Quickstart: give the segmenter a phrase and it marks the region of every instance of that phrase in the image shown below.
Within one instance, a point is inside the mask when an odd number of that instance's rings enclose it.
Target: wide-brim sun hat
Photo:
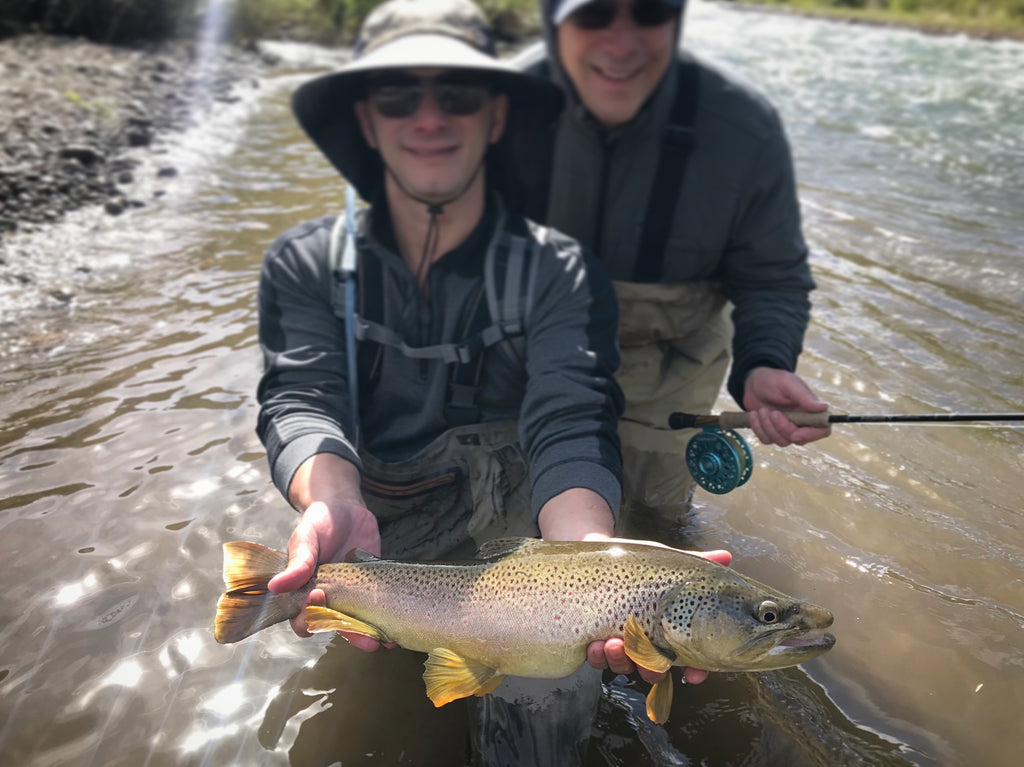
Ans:
[[[509,95],[511,113],[531,112],[542,122],[554,122],[563,107],[563,97],[559,88],[549,81],[521,72],[509,63],[497,58],[494,35],[482,11],[469,0],[390,0],[375,9],[365,20],[354,48],[353,59],[333,72],[307,81],[293,93],[292,108],[298,122],[324,155],[359,192],[364,199],[371,198],[382,178],[383,170],[378,153],[366,144],[354,112],[354,103],[365,97],[365,78],[369,72],[409,69],[461,69],[481,72],[494,81],[496,91]]]

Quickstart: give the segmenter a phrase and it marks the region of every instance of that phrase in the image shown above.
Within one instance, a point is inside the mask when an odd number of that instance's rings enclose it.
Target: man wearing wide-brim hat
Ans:
[[[611,282],[585,258],[576,242],[505,211],[501,190],[516,183],[513,170],[502,163],[504,132],[510,111],[525,125],[553,122],[562,103],[558,88],[495,59],[493,34],[479,9],[467,0],[391,0],[377,8],[365,21],[351,63],[301,86],[292,100],[297,119],[319,149],[369,204],[369,208],[305,223],[280,236],[266,254],[259,290],[260,341],[266,366],[259,387],[259,429],[276,486],[302,515],[289,541],[289,567],[270,583],[276,593],[304,586],[318,564],[338,560],[355,547],[388,557],[429,559],[465,557],[482,541],[509,534],[567,540],[611,535],[621,496],[621,467],[616,427],[623,403],[614,375],[618,363],[617,314]],[[599,667],[607,664],[603,643],[593,643],[589,657]],[[354,634],[351,642],[370,650],[376,643]],[[323,603],[323,592],[312,592],[309,601]],[[301,615],[292,626],[305,636]]]

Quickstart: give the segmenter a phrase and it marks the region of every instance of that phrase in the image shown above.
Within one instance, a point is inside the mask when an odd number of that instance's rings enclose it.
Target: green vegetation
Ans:
[[[114,44],[171,38],[187,30],[191,31],[196,8],[201,0],[31,0],[0,0],[0,37],[30,32],[79,36],[95,41]]]
[[[247,39],[269,36],[282,29],[290,30],[301,37],[327,43],[353,39],[367,14],[384,0],[235,0],[234,27],[236,36]],[[477,0],[479,4],[499,30],[523,31],[525,23],[536,19],[539,0]]]
[[[220,3],[229,13],[226,35],[238,41],[284,36],[330,44],[351,40],[366,14],[383,0],[30,0],[0,0],[0,38],[27,32],[73,35],[105,43],[126,44],[196,35],[202,14],[210,4]],[[972,33],[1024,37],[1024,0],[739,0],[739,2],[768,5],[788,10],[858,20],[900,24],[942,30],[960,30]],[[478,0],[503,38],[517,38],[537,31],[538,0]]]
[[[962,31],[966,33],[994,36],[1024,37],[1024,0],[738,0],[744,3],[773,6],[797,12],[868,22],[889,23],[935,31]]]
[[[383,0],[31,0],[0,0],[0,38],[28,32],[80,36],[95,41],[115,44],[168,39],[196,34],[201,15],[213,4],[219,3],[227,10],[230,20],[225,34],[237,40],[284,35],[325,43],[351,40],[365,16]],[[535,23],[525,27],[523,22],[536,20],[538,0],[480,0],[480,4],[499,29],[514,33],[535,28]]]
[[[116,119],[115,111],[113,107],[106,103],[100,102],[87,101],[79,94],[73,90],[69,89],[64,92],[64,98],[81,109],[99,114],[106,123],[113,123]]]

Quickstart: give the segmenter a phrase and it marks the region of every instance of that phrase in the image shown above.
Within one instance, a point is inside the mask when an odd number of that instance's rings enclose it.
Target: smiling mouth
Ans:
[[[457,147],[450,146],[444,147],[418,147],[420,148],[410,147],[406,150],[414,156],[427,159],[447,156],[453,154],[457,151]]]
[[[639,74],[641,70],[632,70],[624,73],[620,73],[603,69],[595,66],[591,69],[603,80],[618,84],[630,82],[636,78]]]

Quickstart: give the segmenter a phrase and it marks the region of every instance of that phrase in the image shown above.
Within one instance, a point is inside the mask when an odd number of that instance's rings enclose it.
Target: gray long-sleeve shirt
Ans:
[[[534,514],[553,496],[576,486],[595,490],[617,513],[621,494],[621,466],[616,425],[624,403],[614,376],[619,360],[616,338],[617,310],[610,280],[594,263],[584,259],[577,243],[554,232],[539,250],[531,304],[526,315],[521,360],[500,345],[484,350],[480,395],[481,422],[517,419],[521,443],[529,458]],[[266,448],[274,482],[286,497],[295,470],[315,453],[334,453],[361,465],[346,425],[351,421],[343,320],[332,307],[329,238],[334,219],[329,217],[298,226],[281,236],[269,249],[262,270],[259,293],[260,340],[266,367],[257,392],[261,407],[257,431]],[[380,296],[364,296],[363,302],[376,301],[380,322],[398,333],[411,347],[461,342],[483,283],[483,258],[499,217],[493,197],[481,222],[467,240],[430,266],[425,294],[395,248],[385,204],[376,205],[358,241],[361,261],[376,260],[380,273]],[[360,392],[363,449],[383,461],[399,461],[412,455],[449,428],[444,416],[451,366],[437,359],[417,360],[385,345],[375,361],[373,375],[362,369],[360,377],[373,390]],[[518,236],[533,237],[524,219],[510,215],[505,228]]]

